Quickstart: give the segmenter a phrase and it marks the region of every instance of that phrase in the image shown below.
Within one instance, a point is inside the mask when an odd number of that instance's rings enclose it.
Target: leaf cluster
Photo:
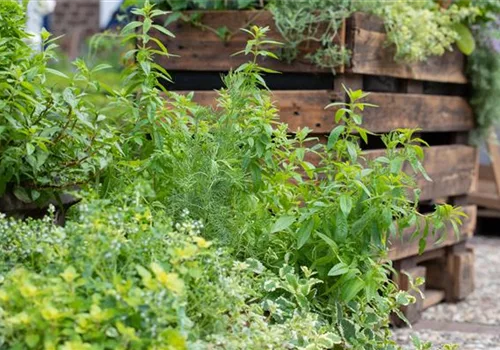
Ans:
[[[474,33],[477,39],[477,48],[469,58],[468,63],[468,76],[472,86],[472,96],[470,102],[473,108],[477,122],[477,128],[473,134],[471,141],[476,144],[481,142],[488,138],[492,129],[497,126],[500,121],[500,104],[497,97],[500,93],[500,33],[497,22],[490,22],[477,26]]]
[[[0,176],[0,196],[7,192],[13,192],[21,201],[28,202],[40,200],[59,190],[87,182],[98,174],[111,160],[117,151],[114,145],[117,140],[113,129],[104,123],[106,116],[100,113],[85,97],[89,91],[99,90],[99,84],[92,80],[92,75],[108,66],[100,65],[90,70],[81,59],[75,62],[77,72],[71,80],[58,71],[48,67],[49,60],[53,58],[56,39],[51,39],[49,33],[43,31],[42,36],[45,48],[43,52],[35,52],[26,42],[28,35],[23,30],[25,18],[22,8],[14,1],[8,0],[0,4]],[[60,91],[53,91],[48,84],[48,75],[56,75],[68,80],[66,87]]]

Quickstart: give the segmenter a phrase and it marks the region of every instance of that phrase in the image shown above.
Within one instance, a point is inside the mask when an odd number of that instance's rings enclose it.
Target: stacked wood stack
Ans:
[[[418,64],[402,64],[394,61],[394,52],[387,46],[383,23],[375,17],[357,12],[348,19],[336,39],[340,45],[346,45],[352,54],[350,64],[336,69],[336,76],[331,70],[319,68],[309,63],[303,56],[315,49],[315,44],[305,45],[298,59],[290,64],[268,60],[261,61],[264,66],[281,71],[280,75],[266,77],[266,81],[271,90],[282,121],[288,124],[291,134],[299,127],[308,127],[319,137],[325,137],[335,126],[332,110],[323,109],[328,103],[346,100],[342,84],[354,89],[362,89],[371,93],[367,101],[381,107],[366,109],[364,113],[364,127],[373,132],[382,133],[398,128],[421,128],[420,135],[431,146],[426,149],[424,165],[433,182],[418,177],[419,186],[422,190],[420,208],[424,212],[440,201],[463,206],[468,216],[458,237],[450,231],[444,241],[436,245],[434,238],[430,237],[424,254],[418,255],[418,241],[412,241],[409,234],[400,239],[394,239],[389,254],[397,271],[407,271],[412,277],[426,276],[426,287],[421,287],[426,297],[404,311],[411,322],[417,320],[422,310],[441,301],[457,301],[467,296],[473,289],[473,252],[465,245],[475,230],[476,207],[465,203],[466,195],[475,188],[478,163],[478,151],[467,144],[468,134],[474,127],[474,115],[467,101],[467,81],[464,71],[465,57],[457,50]],[[274,25],[272,15],[265,11],[215,11],[202,13],[201,21],[208,27],[216,28],[226,26],[233,34],[228,42],[224,42],[214,33],[181,21],[174,22],[167,27],[176,37],[172,38],[156,33],[171,53],[181,57],[161,58],[159,63],[172,74],[175,84],[169,86],[169,90],[194,91],[194,101],[214,106],[215,90],[223,85],[219,75],[247,61],[248,57],[230,55],[244,48],[248,35],[238,30],[251,24],[271,27],[271,39],[282,40]],[[382,143],[374,136],[365,147],[367,156],[380,154]],[[409,288],[408,278],[403,273],[393,277],[403,289]]]

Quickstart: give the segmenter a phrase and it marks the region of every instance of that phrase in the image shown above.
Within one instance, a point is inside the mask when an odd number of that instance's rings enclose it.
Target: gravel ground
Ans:
[[[436,322],[445,325],[447,329],[452,328],[454,323],[462,327],[460,331],[443,331],[432,329],[398,329],[394,331],[394,339],[405,348],[411,349],[409,338],[413,334],[419,336],[422,341],[432,341],[436,350],[446,343],[454,343],[459,345],[460,349],[467,350],[485,349],[500,350],[500,238],[474,237],[471,243],[475,246],[475,291],[465,300],[457,304],[449,304],[443,303],[427,309],[423,314],[421,324]],[[475,331],[476,326],[485,328],[489,326],[487,334]],[[470,326],[468,331],[463,329]],[[420,328],[417,323],[416,328]]]
[[[440,349],[445,344],[455,344],[459,345],[459,350],[481,350],[485,349],[492,350],[500,350],[500,335],[493,335],[458,332],[449,332],[429,330],[420,330],[416,331],[411,329],[399,329],[394,332],[394,339],[405,349],[414,349],[410,340],[410,336],[415,335],[419,337],[423,341],[430,341],[433,345],[432,349]]]

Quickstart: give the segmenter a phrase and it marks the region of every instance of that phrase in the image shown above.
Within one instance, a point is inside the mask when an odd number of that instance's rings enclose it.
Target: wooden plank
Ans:
[[[499,210],[483,209],[478,209],[477,216],[479,218],[487,218],[500,219],[500,212]]]
[[[162,41],[171,54],[181,56],[168,58],[162,57],[158,58],[160,64],[168,70],[219,71],[229,71],[250,60],[249,56],[241,55],[230,57],[234,53],[244,49],[249,36],[239,29],[255,25],[263,27],[269,26],[268,39],[284,42],[275,24],[272,14],[268,11],[253,11],[221,11],[185,12],[189,16],[197,13],[201,16],[199,20],[204,27],[195,26],[189,23],[179,20],[166,27],[177,37],[173,38],[168,37],[157,31],[152,30],[152,35]],[[261,57],[259,61],[263,66],[285,72],[331,72],[331,69],[320,68],[310,63],[305,57],[309,53],[313,52],[320,47],[319,43],[311,41],[303,44],[300,48],[299,58],[290,63],[280,62],[270,58]],[[224,26],[232,34],[228,40],[224,41],[213,31]],[[339,45],[344,45],[345,35],[345,25],[340,28],[338,35],[334,39]],[[157,22],[163,24],[166,17],[162,17]],[[270,50],[279,53],[279,48],[274,47]],[[342,72],[342,67],[338,70]]]
[[[487,193],[485,193],[473,192],[473,193],[468,194],[467,199],[470,204],[476,204],[476,205],[490,209],[493,209],[500,210],[500,197],[497,196],[496,193],[491,194]]]
[[[474,269],[474,252],[470,249],[465,251],[451,254],[449,258],[449,268],[453,278],[452,300],[457,301],[462,300],[472,293],[474,289],[475,276]]]
[[[474,116],[471,108],[465,98],[453,96],[443,96],[412,94],[384,93],[371,93],[365,100],[379,106],[378,108],[368,108],[363,112],[364,120],[364,127],[374,132],[385,132],[399,128],[420,128],[423,132],[464,131],[472,130],[474,127]]]
[[[438,304],[444,300],[445,298],[445,292],[441,290],[426,289],[424,293],[425,297],[424,301],[423,302],[423,308],[424,310],[430,307]]]
[[[467,206],[463,208],[468,217],[464,219],[460,235],[457,237],[451,227],[448,227],[445,231],[434,236],[429,234],[426,241],[426,252],[428,252],[446,247],[468,239],[472,236],[475,229],[477,208],[474,206]],[[388,259],[393,260],[398,260],[417,255],[419,251],[419,239],[410,240],[415,229],[407,229],[403,233],[402,237],[392,238],[390,240],[390,246],[388,254]],[[439,244],[435,244],[443,233],[446,235],[446,239]]]
[[[288,124],[290,132],[295,132],[300,128],[302,129],[306,127],[310,128],[312,132],[321,134],[330,132],[335,125],[334,120],[335,108],[325,110],[325,107],[332,102],[343,101],[342,95],[330,90],[291,90],[289,91],[272,91],[272,97],[279,111],[281,121]],[[216,103],[217,93],[213,91],[195,91],[193,100],[202,105],[216,107]]]
[[[447,52],[442,56],[434,56],[423,62],[408,64],[401,63],[394,60],[395,50],[393,46],[386,46],[387,36],[381,32],[381,26],[373,16],[368,16],[362,13],[355,13],[350,20],[352,21],[350,27],[353,32],[352,37],[352,47],[350,47],[352,53],[351,66],[345,71],[354,73],[376,75],[380,75],[411,79],[453,83],[466,83],[467,81],[464,71],[465,61],[464,55],[457,50],[451,52]]]
[[[491,167],[493,171],[497,194],[500,196],[500,151],[497,138],[496,137],[496,133],[492,131],[489,138],[487,142],[487,146],[488,152],[490,156],[491,162]]]
[[[367,108],[363,113],[363,127],[373,132],[386,132],[399,128],[420,128],[426,132],[461,131],[474,129],[474,117],[471,109],[466,100],[461,97],[387,93],[371,93],[365,101],[378,105],[378,108]],[[308,127],[315,133],[329,133],[336,125],[334,121],[335,109],[324,110],[325,106],[332,102],[344,100],[342,91],[316,90],[294,90],[292,91],[272,91],[273,98],[280,112],[280,118],[282,122],[288,123],[291,133],[300,128]],[[217,94],[213,91],[195,91],[194,100],[203,105],[215,105]]]

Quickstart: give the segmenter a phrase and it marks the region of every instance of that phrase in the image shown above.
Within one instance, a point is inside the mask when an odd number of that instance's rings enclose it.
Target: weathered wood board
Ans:
[[[389,93],[372,93],[366,98],[367,102],[375,104],[378,108],[366,108],[363,113],[363,127],[375,133],[387,132],[399,128],[420,128],[424,132],[467,131],[474,128],[474,118],[473,113],[467,101],[463,97]],[[340,93],[328,90],[296,90],[286,91],[282,90],[272,92],[275,103],[280,112],[280,120],[288,124],[291,132],[295,131],[299,128],[309,127],[313,133],[322,134],[329,133],[335,126],[334,119],[335,109],[324,109],[329,103],[343,100]],[[217,94],[213,91],[195,91],[194,100],[203,105],[215,106]]]
[[[194,12],[185,12],[188,17],[199,13],[202,27],[178,20],[166,27],[175,35],[174,39],[156,31],[152,31],[154,37],[162,41],[170,53],[180,57],[159,58],[159,62],[166,70],[218,71],[226,71],[233,69],[250,60],[250,56],[241,55],[231,56],[235,53],[244,49],[249,38],[248,34],[239,29],[248,28],[252,25],[263,27],[269,27],[268,39],[284,42],[276,26],[272,14],[268,11],[212,11]],[[310,41],[300,47],[300,56],[291,63],[282,62],[269,58],[263,58],[259,60],[263,66],[285,72],[330,72],[330,69],[320,68],[312,64],[304,57],[309,53],[314,52],[320,45],[316,42]],[[225,27],[231,34],[228,40],[224,41],[213,31]],[[344,24],[335,39],[339,45],[344,45],[345,29]],[[159,25],[164,23],[165,17],[156,20]],[[278,54],[279,48],[275,47],[270,49]],[[338,71],[342,71],[343,67],[339,67]]]
[[[452,293],[453,300],[464,300],[474,289],[475,280],[474,263],[474,250],[465,250],[465,251],[454,253],[449,256],[450,271],[455,277],[453,281],[453,295]]]
[[[395,51],[393,47],[387,45],[387,38],[382,21],[374,16],[358,12],[352,15],[348,24],[347,42],[352,54],[351,65],[346,71],[361,74],[389,76],[410,79],[452,83],[466,83],[467,81],[464,71],[465,63],[464,55],[456,49],[441,56],[432,57],[424,62],[409,64],[394,61]]]

